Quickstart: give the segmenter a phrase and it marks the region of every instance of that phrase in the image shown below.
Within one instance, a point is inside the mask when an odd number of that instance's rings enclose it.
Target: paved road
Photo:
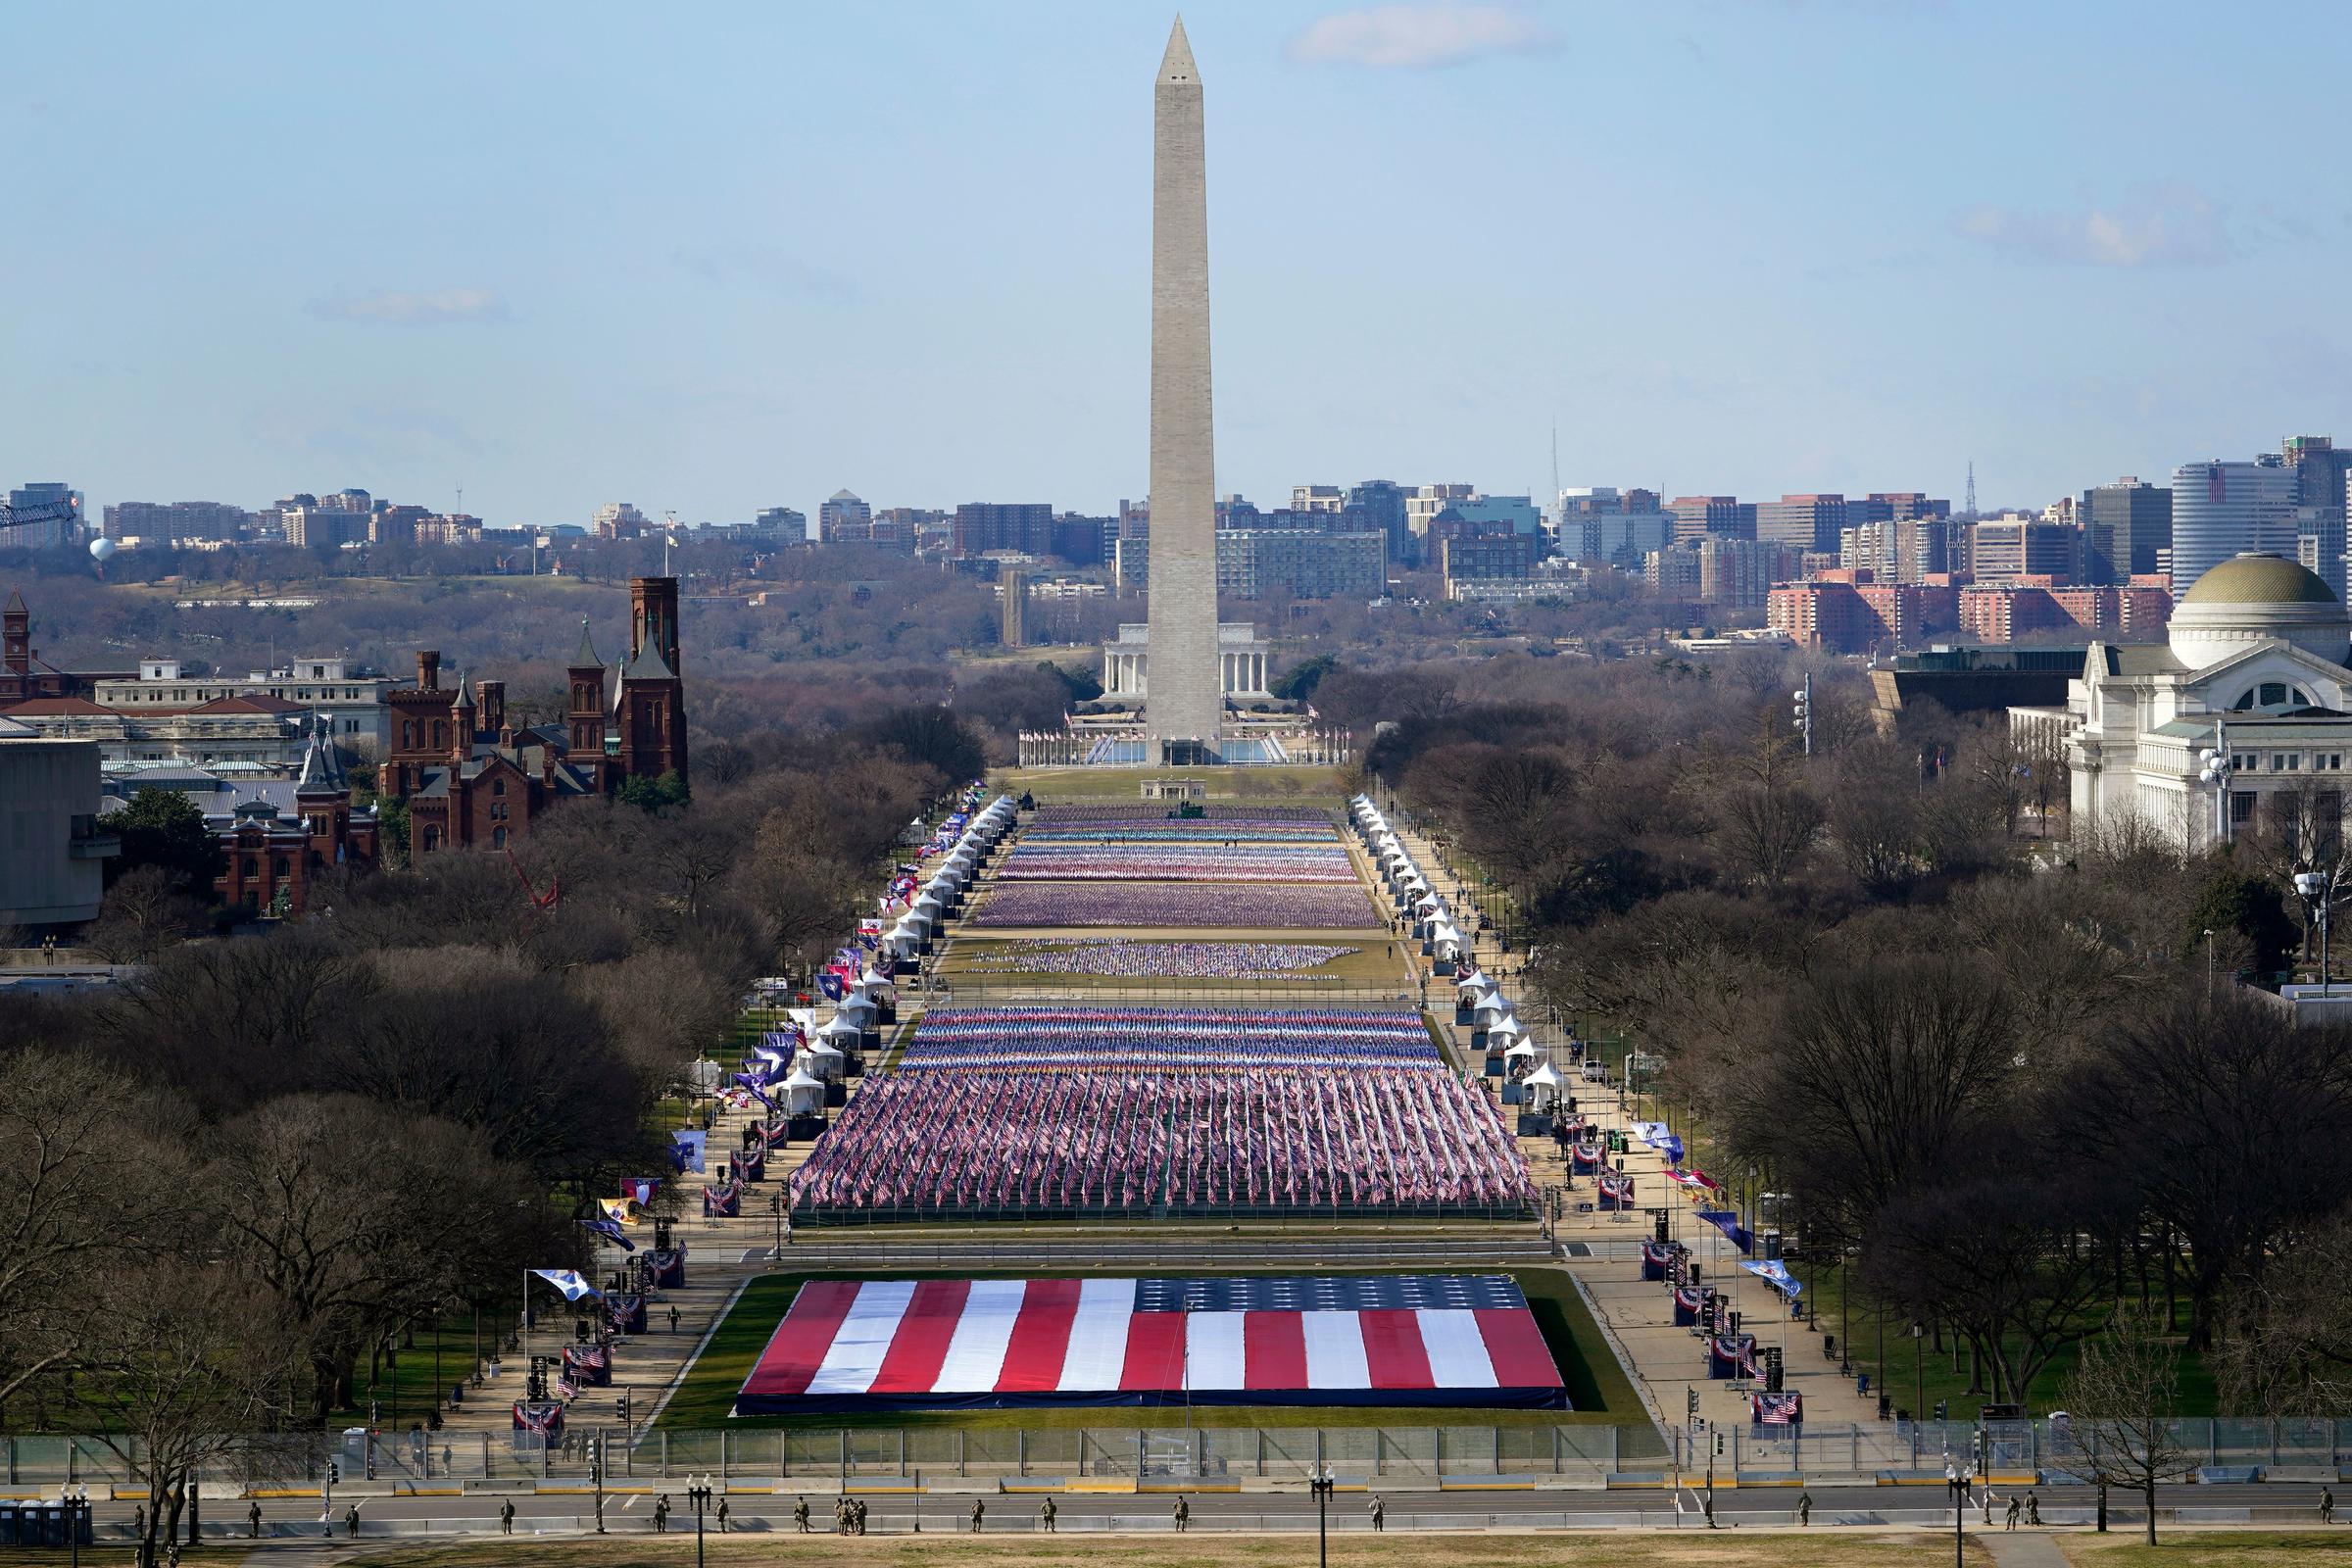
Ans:
[[[1390,1530],[1593,1527],[1704,1528],[1697,1494],[1685,1490],[1679,1513],[1664,1492],[1383,1493]],[[495,1531],[503,1496],[360,1498],[364,1537]],[[1946,1526],[1952,1517],[1939,1488],[1820,1487],[1813,1489],[1814,1521]],[[1315,1501],[1298,1494],[1248,1495],[1206,1494],[1190,1496],[1192,1527],[1201,1530],[1302,1530],[1314,1527]],[[1059,1528],[1065,1531],[1167,1529],[1173,1495],[1056,1496]],[[2318,1486],[2275,1485],[2168,1487],[2160,1495],[2161,1505],[2202,1509],[2294,1509],[2316,1521]],[[972,1497],[869,1495],[871,1532],[902,1534],[920,1526],[926,1534],[968,1528]],[[569,1532],[594,1525],[594,1499],[586,1494],[514,1495],[515,1533]],[[1716,1516],[1723,1527],[1792,1525],[1794,1490],[1719,1491]],[[738,1493],[730,1500],[731,1522],[740,1528],[790,1531],[795,1495]],[[267,1532],[308,1537],[320,1528],[321,1504],[312,1499],[271,1499],[262,1505]],[[1040,1497],[984,1496],[989,1529],[1015,1533],[1037,1529]],[[2094,1497],[2087,1488],[2044,1488],[2039,1491],[2044,1518],[2053,1523],[2085,1523]],[[653,1494],[614,1495],[606,1498],[607,1528],[626,1534],[652,1530]],[[1370,1495],[1349,1492],[1332,1499],[1329,1517],[1335,1531],[1368,1530]],[[247,1503],[214,1501],[203,1508],[208,1534],[246,1530]],[[95,1508],[100,1532],[127,1530],[133,1505],[108,1502]],[[670,1492],[672,1531],[693,1528],[681,1479]],[[813,1529],[828,1530],[834,1501],[830,1494],[808,1494]],[[344,1538],[346,1498],[331,1506],[334,1536]],[[1981,1516],[1972,1508],[1967,1528],[1981,1531]]]

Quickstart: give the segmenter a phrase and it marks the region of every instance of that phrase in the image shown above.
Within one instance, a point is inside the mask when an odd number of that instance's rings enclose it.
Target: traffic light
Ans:
[[[340,1470],[338,1461],[330,1459],[328,1467],[327,1481],[330,1486],[340,1483]]]
[[[1696,1389],[1692,1387],[1686,1390],[1686,1410],[1687,1418],[1695,1420],[1697,1416],[1699,1398]]]
[[[1726,1448],[1725,1434],[1720,1430],[1713,1432],[1713,1453],[1719,1457],[1725,1454]]]
[[[617,1417],[625,1425],[630,1421],[632,1400],[630,1392],[624,1389],[618,1396],[617,1405]]]

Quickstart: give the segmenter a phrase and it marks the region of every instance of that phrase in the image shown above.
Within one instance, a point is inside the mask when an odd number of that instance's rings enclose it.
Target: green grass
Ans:
[[[1564,1270],[1513,1270],[1565,1384],[1572,1408],[1568,1411],[1370,1407],[1194,1406],[1189,1424],[1269,1427],[1638,1425],[1649,1426],[1639,1398]],[[819,1274],[770,1274],[750,1282],[667,1404],[657,1426],[673,1431],[729,1429],[952,1428],[993,1430],[1100,1427],[1107,1412],[1094,1407],[730,1417],[733,1400],[801,1286]],[[1118,1410],[1115,1421],[1122,1427],[1182,1427],[1189,1422],[1183,1405]],[[954,1274],[894,1271],[891,1278],[1019,1278],[1020,1272]]]

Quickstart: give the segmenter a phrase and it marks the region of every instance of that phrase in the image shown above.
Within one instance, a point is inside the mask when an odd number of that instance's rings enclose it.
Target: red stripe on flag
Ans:
[[[1369,1309],[1357,1314],[1364,1344],[1370,1388],[1379,1389],[1428,1389],[1434,1387],[1433,1373],[1421,1335],[1417,1312],[1407,1309]]]
[[[1119,1387],[1122,1392],[1178,1390],[1182,1386],[1184,1373],[1185,1312],[1137,1312],[1130,1315],[1123,1366]]]
[[[772,1337],[742,1392],[761,1396],[798,1396],[806,1391],[825,1357],[859,1290],[859,1283],[851,1281],[815,1281],[803,1286]]]
[[[995,1387],[998,1392],[1041,1392],[1057,1390],[1080,1297],[1081,1281],[1033,1279],[1028,1281],[1008,1343],[1001,1375]]]
[[[1524,1308],[1479,1309],[1474,1313],[1494,1370],[1496,1387],[1512,1388],[1547,1388],[1564,1386],[1531,1312]]]
[[[1246,1387],[1251,1390],[1298,1390],[1308,1388],[1307,1369],[1301,1313],[1295,1311],[1262,1310],[1244,1313]]]
[[[967,1280],[934,1280],[917,1283],[867,1393],[876,1394],[928,1393],[936,1384],[956,1326],[964,1311],[971,1282]]]

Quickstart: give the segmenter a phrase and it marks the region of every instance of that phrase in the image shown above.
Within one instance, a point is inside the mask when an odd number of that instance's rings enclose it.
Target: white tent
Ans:
[[[1560,1099],[1562,1079],[1547,1061],[1539,1065],[1529,1073],[1522,1083],[1531,1109],[1541,1111],[1548,1108]]]
[[[1487,1025],[1486,1032],[1491,1046],[1500,1046],[1504,1041],[1524,1039],[1526,1032],[1515,1016],[1506,1015]]]
[[[1507,1060],[1523,1057],[1533,1057],[1541,1054],[1540,1050],[1536,1045],[1526,1039],[1519,1039],[1503,1053]]]
[[[837,1006],[835,1016],[850,1018],[861,1031],[872,1028],[879,1009],[877,1004],[869,996],[854,991],[847,994]]]
[[[856,984],[862,993],[880,1002],[895,999],[895,981],[874,967],[868,966]]]
[[[1496,991],[1484,996],[1474,1006],[1474,1014],[1481,1027],[1491,1027],[1494,1020],[1511,1017],[1513,1010],[1511,1004]]]
[[[816,1031],[812,1039],[825,1040],[849,1039],[858,1040],[862,1039],[862,1029],[855,1019],[838,1014]]]
[[[836,1081],[844,1076],[846,1059],[843,1052],[819,1036],[811,1039],[795,1064],[795,1071],[801,1073],[812,1073],[821,1080]]]
[[[820,1113],[824,1104],[825,1087],[823,1081],[805,1071],[795,1071],[782,1083],[786,1094],[786,1107],[788,1112],[795,1115]]]
[[[1442,925],[1432,932],[1431,941],[1436,956],[1440,958],[1458,958],[1463,943],[1461,932],[1449,925]]]

